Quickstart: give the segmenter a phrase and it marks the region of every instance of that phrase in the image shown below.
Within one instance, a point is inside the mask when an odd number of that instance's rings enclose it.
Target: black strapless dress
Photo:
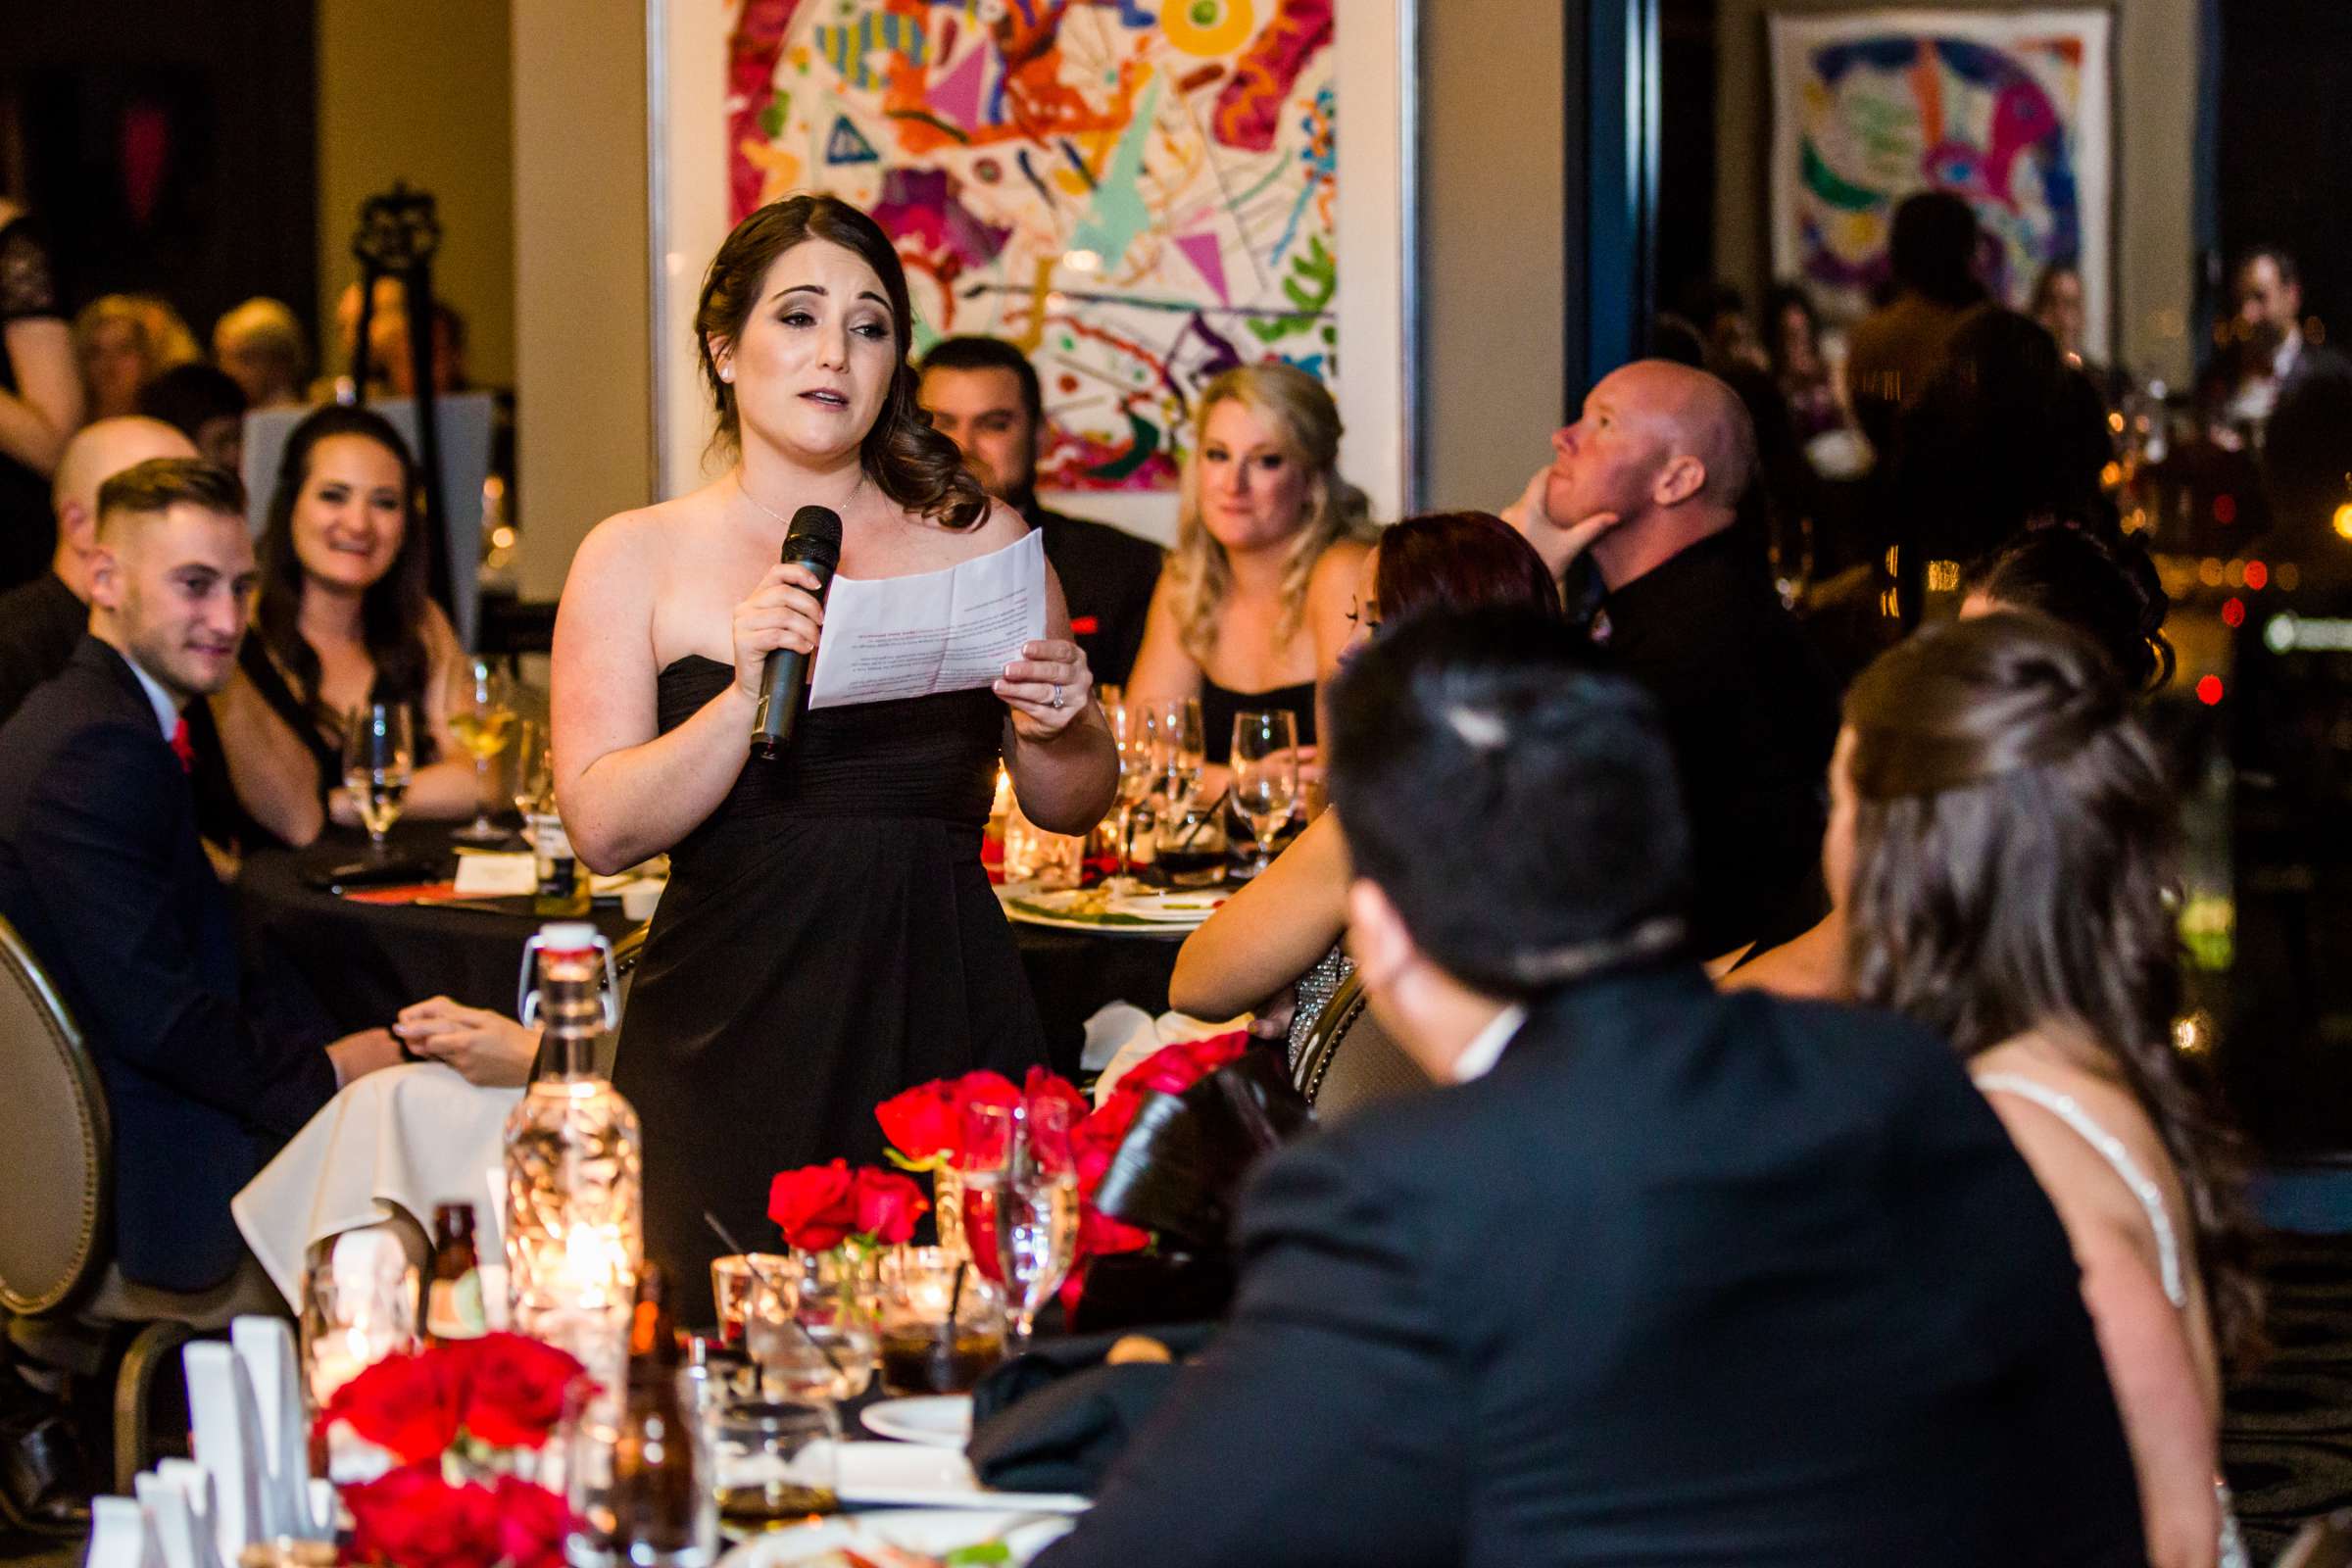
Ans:
[[[1200,698],[1202,711],[1205,760],[1221,766],[1230,762],[1234,720],[1242,711],[1288,710],[1294,713],[1298,743],[1302,747],[1316,744],[1316,684],[1311,681],[1250,694],[1221,687],[1202,674]]]
[[[711,815],[670,851],[672,869],[629,994],[613,1077],[644,1122],[647,1252],[671,1268],[687,1325],[711,1320],[708,1262],[723,1250],[702,1216],[712,1210],[747,1247],[772,1250],[779,1238],[764,1209],[775,1172],[836,1157],[880,1164],[884,1145],[873,1106],[909,1085],[987,1066],[1015,1078],[1046,1059],[1043,1037],[1010,931],[981,865],[980,843],[993,798],[1004,710],[990,690],[979,690],[805,712],[783,760],[751,761]],[[659,674],[659,727],[679,726],[733,679],[731,666],[691,655]]]

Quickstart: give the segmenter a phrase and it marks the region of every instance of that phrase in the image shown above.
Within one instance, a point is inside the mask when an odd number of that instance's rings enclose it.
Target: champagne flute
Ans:
[[[343,757],[345,785],[352,793],[370,839],[371,849],[379,858],[384,853],[388,831],[401,813],[414,766],[415,750],[410,710],[405,705],[374,703],[356,708],[347,726]]]
[[[1131,874],[1134,812],[1148,801],[1155,784],[1151,753],[1152,732],[1146,721],[1147,705],[1118,696],[1102,699],[1103,710],[1115,741],[1119,765],[1118,808],[1118,874]]]
[[[473,759],[476,771],[477,811],[472,821],[454,835],[464,841],[481,843],[503,840],[507,834],[490,817],[490,762],[506,748],[515,719],[510,683],[505,673],[490,660],[475,658],[461,662],[452,677],[449,706],[451,730],[461,747]]]
[[[1254,858],[1249,874],[1253,877],[1263,872],[1270,862],[1270,842],[1296,807],[1299,788],[1295,715],[1287,710],[1249,710],[1236,714],[1232,741],[1233,796],[1236,808],[1250,829]]]
[[[1060,1286],[1074,1263],[1080,1217],[1076,1171],[1070,1142],[1072,1107],[1062,1101],[1032,1099],[1014,1108],[1013,1124],[995,1193],[994,1234],[998,1263],[1012,1318],[1007,1354],[1018,1354],[1030,1341],[1037,1311]]]

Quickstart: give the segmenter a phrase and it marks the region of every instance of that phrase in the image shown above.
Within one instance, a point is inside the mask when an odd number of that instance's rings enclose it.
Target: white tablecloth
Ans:
[[[467,1201],[479,1210],[492,1200],[487,1173],[502,1166],[504,1122],[523,1091],[475,1087],[442,1062],[405,1064],[367,1075],[342,1090],[232,1200],[232,1213],[247,1243],[290,1304],[299,1305],[304,1259],[313,1245],[350,1229],[381,1222],[397,1207],[429,1232],[436,1204]],[[487,1215],[479,1233],[486,1248],[497,1229],[495,1217]]]

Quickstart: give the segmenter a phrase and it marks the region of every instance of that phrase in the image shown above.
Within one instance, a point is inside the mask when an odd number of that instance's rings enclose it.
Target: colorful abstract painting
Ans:
[[[1772,174],[1773,259],[1776,275],[1802,280],[1825,311],[1843,319],[1861,315],[1887,277],[1887,233],[1894,208],[1905,196],[1932,187],[1968,200],[1987,235],[1980,270],[1999,298],[2020,306],[2043,268],[2062,261],[2079,267],[2084,283],[2089,349],[2102,351],[2109,316],[2112,150],[2106,11],[1907,11],[1775,15],[1769,20],[1776,119]]]
[[[733,218],[795,190],[825,190],[867,209],[895,238],[915,295],[918,351],[944,334],[991,333],[1022,345],[1041,371],[1051,426],[1038,479],[1049,490],[1165,490],[1175,485],[1175,455],[1197,389],[1230,365],[1281,358],[1331,380],[1336,373],[1334,0],[733,0],[727,86],[729,195]]]

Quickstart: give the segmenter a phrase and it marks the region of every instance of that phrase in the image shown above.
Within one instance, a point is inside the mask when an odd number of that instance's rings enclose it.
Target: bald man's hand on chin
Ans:
[[[1601,512],[1566,524],[1550,516],[1545,500],[1552,467],[1548,465],[1536,470],[1517,499],[1497,514],[1532,544],[1556,581],[1563,579],[1570,566],[1603,534],[1623,520],[1617,512]]]

